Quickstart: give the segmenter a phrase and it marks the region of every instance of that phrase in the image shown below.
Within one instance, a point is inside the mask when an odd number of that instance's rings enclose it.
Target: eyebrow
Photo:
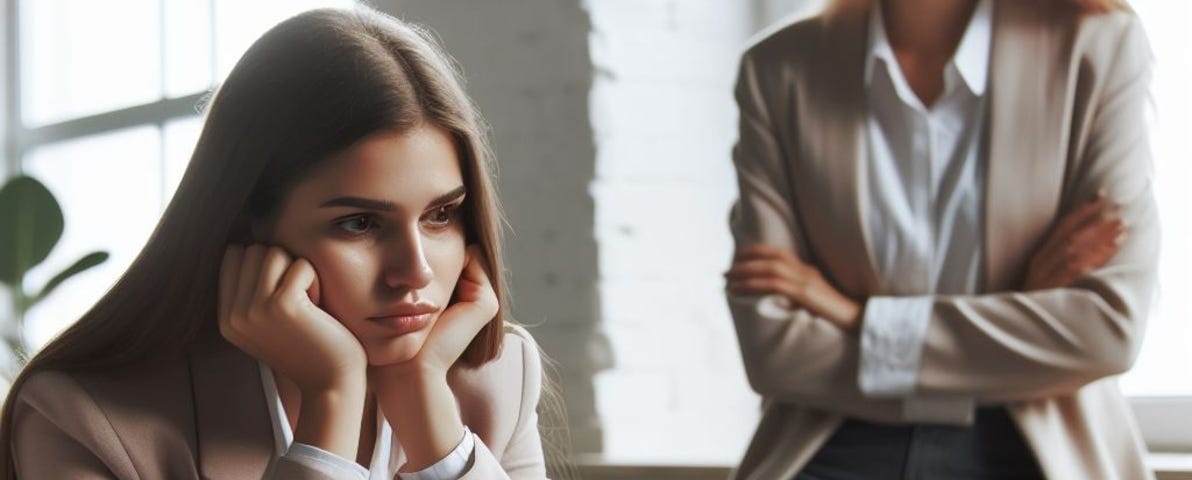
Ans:
[[[330,199],[321,204],[319,208],[347,207],[388,212],[392,211],[396,209],[396,204],[392,202],[366,198],[350,196],[343,196]],[[465,195],[466,191],[466,187],[461,185],[446,193],[439,195],[429,203],[436,206],[456,200]]]

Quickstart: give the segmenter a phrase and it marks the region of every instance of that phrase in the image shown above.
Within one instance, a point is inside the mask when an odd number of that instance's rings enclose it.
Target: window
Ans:
[[[6,124],[8,171],[23,171],[43,181],[61,202],[66,222],[63,238],[45,262],[29,273],[29,284],[37,288],[79,256],[96,249],[108,250],[112,256],[106,263],[75,278],[28,313],[26,334],[35,349],[84,313],[124,271],[145,242],[180,179],[203,124],[197,112],[204,95],[229,72],[245,49],[269,27],[297,12],[321,6],[350,6],[351,0],[275,0],[246,2],[227,0],[123,0],[103,2],[84,0],[7,0],[4,19],[8,118]]]
[[[1192,4],[1159,0],[1130,0],[1146,29],[1155,57],[1152,89],[1156,118],[1152,139],[1154,162],[1154,190],[1158,204],[1162,231],[1159,274],[1159,296],[1150,318],[1142,350],[1133,370],[1122,378],[1121,387],[1131,399],[1148,442],[1153,448],[1192,452],[1192,377],[1187,372],[1192,371],[1192,305],[1187,300],[1192,284],[1185,271],[1192,261],[1192,215],[1188,215],[1187,206],[1192,204],[1192,191],[1187,187],[1192,181],[1192,167],[1187,160],[1192,157],[1192,146],[1187,142],[1192,129],[1192,97],[1186,86],[1192,83],[1192,57],[1186,49],[1192,39],[1187,27],[1192,21]]]

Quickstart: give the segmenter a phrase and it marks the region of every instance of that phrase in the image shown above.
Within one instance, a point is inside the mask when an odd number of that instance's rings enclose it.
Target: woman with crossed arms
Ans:
[[[817,16],[772,31],[743,54],[736,92],[740,113],[740,139],[733,153],[741,192],[730,222],[737,247],[727,286],[748,378],[765,400],[764,416],[734,478],[787,480],[980,478],[1135,479],[1152,477],[1144,462],[1145,448],[1114,378],[1129,369],[1139,349],[1155,284],[1158,226],[1151,188],[1145,112],[1151,56],[1139,19],[1122,3],[1110,0],[837,0]]]

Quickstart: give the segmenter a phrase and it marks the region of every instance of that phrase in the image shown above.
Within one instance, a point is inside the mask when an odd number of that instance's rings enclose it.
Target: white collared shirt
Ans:
[[[475,447],[475,437],[465,426],[464,437],[454,450],[441,460],[421,471],[412,473],[398,473],[399,465],[398,446],[391,427],[378,408],[377,421],[377,433],[369,469],[365,468],[354,461],[313,446],[294,442],[293,433],[278,392],[272,371],[265,363],[258,362],[267,403],[269,407],[275,443],[275,461],[283,456],[302,464],[327,466],[359,480],[391,480],[396,475],[402,480],[457,480],[470,468]]]
[[[929,399],[913,397],[926,330],[931,320],[933,294],[972,294],[982,289],[984,216],[983,211],[986,150],[982,142],[987,108],[987,81],[992,33],[992,0],[980,0],[954,55],[944,69],[944,92],[927,108],[909,86],[896,59],[884,28],[879,1],[870,21],[870,38],[865,72],[868,97],[867,134],[868,141],[866,199],[870,248],[884,294],[868,299],[862,326],[859,382],[862,392],[874,397],[906,397],[910,419],[926,421],[972,414],[972,399]]]

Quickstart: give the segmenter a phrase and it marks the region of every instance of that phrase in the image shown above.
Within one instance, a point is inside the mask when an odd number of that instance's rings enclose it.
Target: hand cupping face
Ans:
[[[317,311],[309,317],[332,325],[321,325],[311,319],[307,328],[274,333],[284,315],[278,315],[270,325],[271,309],[253,317],[260,328],[233,331],[229,340],[277,369],[273,362],[285,362],[252,345],[269,344],[274,338],[305,347],[288,349],[301,358],[335,354],[353,356],[343,344],[334,349],[311,347],[327,340],[342,341],[346,332],[364,354],[367,365],[378,366],[423,362],[443,371],[455,362],[479,329],[496,315],[497,301],[483,263],[472,260],[480,256],[479,249],[466,247],[463,209],[466,196],[457,156],[448,135],[436,127],[422,127],[406,132],[380,132],[325,162],[303,181],[295,185],[274,218],[267,219],[267,240],[275,246],[232,247],[228,250],[271,252],[268,272],[261,273],[279,278],[286,265],[300,265],[308,293],[306,306],[286,306],[278,311]],[[307,335],[323,337],[298,340],[290,336]],[[323,357],[318,362],[337,363],[335,359]]]

